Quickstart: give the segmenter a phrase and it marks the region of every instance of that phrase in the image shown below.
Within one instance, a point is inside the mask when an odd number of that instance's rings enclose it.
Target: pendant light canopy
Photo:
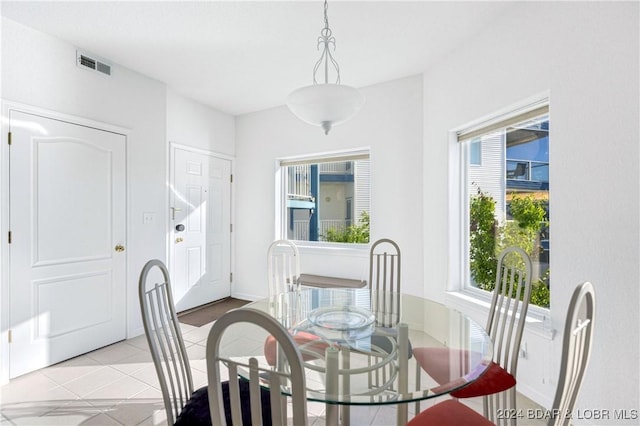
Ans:
[[[300,119],[310,124],[322,127],[327,135],[333,126],[346,121],[356,114],[364,102],[364,98],[356,88],[340,84],[340,70],[338,64],[331,54],[330,45],[335,49],[335,40],[329,27],[327,14],[328,6],[325,0],[324,5],[324,18],[325,24],[318,39],[318,48],[322,47],[322,53],[313,70],[313,84],[293,91],[287,98],[287,104],[290,110]],[[324,83],[318,83],[316,77],[318,70],[322,67],[324,71]],[[329,83],[329,72],[330,64],[336,75],[336,83]]]

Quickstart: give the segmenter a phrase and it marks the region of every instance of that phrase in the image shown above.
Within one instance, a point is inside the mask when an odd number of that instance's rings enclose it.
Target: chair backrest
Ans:
[[[288,240],[276,240],[268,247],[268,272],[269,296],[273,296],[285,292],[297,289],[299,285],[300,268],[299,259],[299,253],[295,244]]]
[[[144,328],[161,389],[165,407],[168,425],[173,425],[178,415],[193,393],[193,382],[188,358],[174,306],[168,270],[162,261],[155,259],[147,262],[142,269],[139,280],[139,298]],[[159,278],[162,281],[149,284]]]
[[[499,254],[496,275],[496,280],[486,330],[494,343],[494,361],[515,377],[516,373],[519,351],[531,293],[532,263],[528,255],[521,249],[517,247],[510,247],[505,249]]]
[[[380,239],[373,243],[370,249],[369,270],[369,281],[372,310],[375,314],[378,321],[378,325],[385,326],[395,326],[399,320],[400,310],[400,299],[399,294],[401,290],[401,255],[399,247],[397,243],[390,239]]]
[[[563,340],[563,351],[561,361],[560,373],[555,397],[553,405],[553,412],[559,414],[549,419],[549,426],[564,425],[569,425],[577,397],[590,356],[592,344],[592,336],[594,328],[595,308],[595,294],[593,285],[589,282],[585,282],[575,289],[570,302],[565,324]]]
[[[306,385],[304,368],[301,354],[287,330],[271,316],[264,312],[249,308],[240,308],[226,313],[215,322],[208,335],[206,354],[207,364],[209,406],[213,426],[222,426],[226,424],[223,401],[221,365],[228,369],[231,418],[234,425],[242,425],[241,403],[237,377],[239,368],[248,372],[251,413],[251,424],[263,424],[261,402],[260,381],[268,379],[269,383],[271,415],[271,424],[278,425],[288,424],[286,416],[286,396],[282,394],[283,389],[292,399],[293,425],[307,425]],[[278,364],[285,368],[272,368],[266,363],[260,365],[255,357],[248,360],[221,356],[220,344],[225,330],[230,326],[238,323],[247,323],[257,325],[274,337],[278,344],[279,357],[285,356],[286,362],[279,360]]]

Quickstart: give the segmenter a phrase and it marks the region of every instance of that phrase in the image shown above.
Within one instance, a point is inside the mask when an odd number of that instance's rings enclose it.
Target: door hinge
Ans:
[[[10,132],[8,132],[8,145],[12,145],[12,133]]]
[[[230,224],[230,232],[233,232],[233,224]]]
[[[10,230],[8,233],[8,244],[11,244],[12,242],[12,233]]]
[[[233,183],[233,174],[230,174],[230,183]]]
[[[12,331],[10,328],[8,331],[8,343],[12,343]]]
[[[231,271],[230,276],[230,282],[233,282],[233,274]]]

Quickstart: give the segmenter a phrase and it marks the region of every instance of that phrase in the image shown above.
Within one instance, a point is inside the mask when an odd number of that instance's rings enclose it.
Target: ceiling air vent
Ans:
[[[81,52],[77,51],[77,65],[85,69],[87,69],[102,73],[102,74],[111,75],[111,66]]]

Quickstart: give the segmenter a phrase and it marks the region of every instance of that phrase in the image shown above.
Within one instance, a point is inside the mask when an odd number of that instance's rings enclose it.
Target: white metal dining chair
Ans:
[[[190,399],[194,391],[191,370],[188,358],[174,306],[168,270],[162,261],[155,259],[147,262],[142,269],[139,280],[139,299],[145,333],[159,382],[163,398],[168,425],[173,425],[181,412]]]
[[[528,255],[519,247],[510,247],[503,250],[498,257],[495,286],[493,293],[486,329],[494,344],[494,354],[493,359],[482,376],[469,385],[451,394],[457,398],[463,398],[483,396],[484,413],[487,418],[494,420],[497,409],[515,409],[516,403],[515,386],[520,344],[526,319],[531,291],[531,282],[532,264]],[[451,360],[471,355],[462,353],[454,354],[450,348],[423,347],[412,349],[417,363],[416,382],[420,382],[420,367],[442,386],[448,381],[450,368],[456,368],[451,364]],[[416,412],[420,410],[418,403]]]
[[[397,350],[397,327],[400,321],[401,287],[401,252],[398,244],[390,239],[384,238],[376,241],[371,245],[369,256],[369,286],[371,310],[376,320],[376,329],[371,338],[371,345],[380,349],[382,353],[390,354]],[[385,368],[372,368],[368,378],[370,388],[384,388],[391,375]],[[412,358],[412,348],[409,340],[407,347],[407,359]],[[373,367],[378,361],[369,356],[369,365]],[[401,378],[404,383],[406,378]]]
[[[561,414],[550,419],[549,426],[570,425],[571,416],[562,414],[569,414],[573,412],[578,395],[590,357],[591,351],[595,317],[595,291],[593,285],[589,282],[584,282],[575,289],[570,302],[563,337],[563,351],[557,388],[553,404],[554,412]]]
[[[172,297],[172,290],[168,270],[162,261],[155,259],[147,262],[141,272],[139,282],[139,297],[144,329],[159,382],[165,408],[167,424],[179,426],[209,426],[211,422],[209,412],[207,387],[204,387],[194,391],[190,365]],[[242,380],[224,381],[220,385],[227,401],[231,383],[236,383],[245,397],[242,406],[242,410],[246,418],[249,408],[249,387],[247,382]],[[231,418],[228,402],[222,412],[226,417]],[[267,400],[269,395],[262,395],[262,400]]]
[[[376,319],[379,326],[386,327],[393,327],[399,322],[400,314],[400,298],[398,297],[401,289],[401,254],[399,246],[394,240],[384,238],[378,240],[372,244],[370,249],[369,270],[369,281],[372,310],[376,315]]]
[[[300,258],[297,246],[291,240],[276,240],[270,244],[267,252],[268,264],[268,273],[269,297],[273,297],[287,292],[299,290],[300,286]],[[305,332],[298,332],[294,337],[295,341],[300,345],[309,348],[311,347],[311,351],[303,354],[305,359],[310,359],[318,357],[312,348],[316,346],[312,343],[319,339],[318,336]],[[277,343],[273,336],[268,336],[265,342],[264,349],[266,360],[273,366],[275,364]],[[323,355],[324,351],[323,343],[319,343],[320,347],[316,348]],[[278,316],[279,312],[274,314]]]
[[[550,417],[548,421],[548,426],[567,426],[571,424],[572,415],[578,395],[590,357],[595,315],[595,294],[593,285],[588,281],[577,286],[572,296],[565,322],[560,372],[556,393]],[[490,426],[494,424],[482,415],[455,399],[450,399],[433,406],[421,412],[409,422],[406,426]]]
[[[273,296],[285,292],[297,289],[299,287],[300,265],[300,260],[298,248],[292,241],[286,240],[277,240],[270,244],[267,254],[268,262],[268,274],[269,296]]]
[[[304,367],[301,354],[288,331],[272,317],[264,312],[249,308],[240,308],[225,314],[215,322],[208,335],[206,352],[208,379],[209,406],[213,426],[222,426],[227,424],[223,412],[223,393],[221,368],[227,368],[229,377],[236,377],[241,370],[247,370],[251,409],[251,417],[249,422],[242,418],[241,395],[235,381],[230,381],[228,395],[233,425],[251,424],[258,425],[268,424],[279,425],[287,425],[286,397],[283,392],[292,397],[292,424],[303,426],[307,424],[306,386]],[[220,349],[223,336],[229,327],[239,323],[252,324],[261,328],[274,337],[278,345],[278,356],[287,360],[279,359],[278,367],[273,368],[268,365],[260,365],[254,356],[248,360],[224,356]],[[262,398],[260,382],[269,379],[270,419],[264,419],[265,412],[261,408]]]

